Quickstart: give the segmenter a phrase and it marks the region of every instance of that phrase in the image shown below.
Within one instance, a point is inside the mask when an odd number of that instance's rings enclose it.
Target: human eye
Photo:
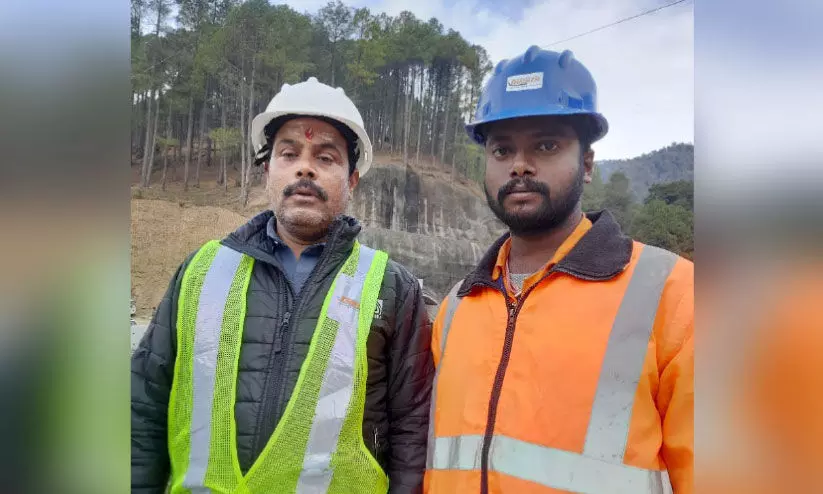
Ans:
[[[497,145],[492,148],[492,153],[495,158],[501,159],[508,155],[509,151],[509,149],[504,146]]]
[[[548,141],[543,141],[539,143],[537,147],[538,151],[547,152],[551,152],[557,150],[558,146],[557,141],[551,140],[546,140]]]

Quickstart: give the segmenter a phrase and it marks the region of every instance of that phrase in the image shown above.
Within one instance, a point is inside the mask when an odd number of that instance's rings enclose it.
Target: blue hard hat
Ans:
[[[560,53],[542,49],[532,45],[524,54],[498,63],[480,96],[474,118],[466,127],[469,136],[477,143],[484,144],[485,138],[481,131],[483,125],[491,122],[527,116],[561,116],[582,115],[589,123],[587,132],[591,143],[601,138],[608,132],[608,122],[597,110],[597,88],[591,73],[567,50]]]

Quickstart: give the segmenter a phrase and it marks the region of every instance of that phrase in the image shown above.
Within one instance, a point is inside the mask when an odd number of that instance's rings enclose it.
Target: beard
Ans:
[[[552,194],[547,184],[520,177],[511,180],[498,190],[495,198],[489,192],[488,187],[484,187],[487,202],[490,208],[498,219],[505,224],[514,235],[527,236],[549,232],[565,222],[575,210],[583,194],[584,174],[584,168],[581,162],[577,175],[567,191],[556,191]],[[503,205],[506,197],[516,189],[537,193],[542,197],[542,201],[537,210],[527,213],[508,212]]]

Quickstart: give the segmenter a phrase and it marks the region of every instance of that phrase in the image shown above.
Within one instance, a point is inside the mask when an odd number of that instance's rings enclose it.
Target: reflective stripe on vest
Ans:
[[[183,486],[195,492],[204,485],[209,457],[210,447],[212,413],[215,391],[215,377],[217,369],[219,345],[229,291],[234,280],[238,275],[237,271],[244,256],[240,253],[221,246],[217,251],[202,284],[196,317],[194,339],[194,368],[192,374],[191,443],[189,453],[189,461]],[[248,262],[250,268],[253,262]]]
[[[239,356],[245,316],[246,296],[254,259],[211,241],[197,253],[184,274],[178,310],[178,353],[169,411],[169,443],[172,468],[172,492],[242,493],[247,494],[268,492],[325,493],[329,492],[386,493],[389,480],[363,443],[362,428],[367,370],[366,345],[388,256],[357,243],[333,282],[322,307],[310,347],[291,397],[281,419],[266,446],[244,477],[241,473],[237,456],[234,414]]]
[[[361,247],[356,270],[353,277],[341,272],[337,277],[333,291],[332,302],[328,306],[326,316],[338,322],[339,326],[335,337],[330,359],[326,366],[306,448],[302,471],[298,480],[297,492],[316,493],[327,492],[332,479],[331,457],[336,448],[353,392],[355,365],[355,351],[362,295],[365,279],[375,255],[375,250]],[[366,314],[369,318],[369,326],[374,313],[374,306]]]
[[[433,455],[435,450],[432,446],[435,435],[434,432],[436,401],[439,377],[445,355],[446,339],[459,303],[457,294],[463,281],[463,279],[454,285],[447,297],[446,310],[440,344],[440,361],[435,370],[435,376],[433,382],[430,406],[428,433],[427,464],[427,469],[431,469],[433,464]]]
[[[582,454],[551,448],[500,435],[493,435],[489,456],[489,469],[549,487],[580,493],[639,493],[660,494],[672,491],[665,471],[646,470],[623,464],[635,394],[638,386],[657,310],[665,284],[677,260],[676,254],[646,244],[640,254],[612,327],[598,383]],[[461,299],[457,296],[459,282],[449,293],[440,342],[441,355],[436,372],[431,404],[427,466],[430,470],[480,470],[483,435],[435,437],[434,429],[437,383],[446,353],[448,333]]]
[[[571,452],[537,445],[501,435],[496,435],[492,438],[489,456],[489,470],[498,472],[556,489],[579,493],[602,494],[635,494],[663,492],[663,484],[669,482],[665,472],[649,470],[595,459]],[[484,437],[480,435],[465,435],[453,437],[437,437],[435,443],[434,470],[481,470],[480,454]]]

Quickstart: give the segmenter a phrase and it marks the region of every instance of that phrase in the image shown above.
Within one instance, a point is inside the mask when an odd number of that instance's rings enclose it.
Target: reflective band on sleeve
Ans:
[[[447,302],[446,313],[444,319],[440,347],[440,362],[436,369],[433,384],[430,405],[430,413],[428,431],[427,468],[432,468],[432,463],[434,432],[435,415],[438,379],[445,354],[446,341],[450,327],[460,301],[457,294],[462,283],[462,279],[454,285],[447,297]]]
[[[642,469],[630,466],[606,462],[567,451],[544,447],[497,434],[492,438],[489,462],[490,470],[555,489],[584,494],[664,494],[664,472]],[[435,470],[479,470],[481,449],[483,441],[483,435],[467,435],[436,438],[433,466]]]
[[[305,453],[303,465],[298,482],[296,493],[301,494],[326,493],[332,478],[331,458],[336,449],[352,397],[354,383],[356,348],[360,307],[365,280],[376,253],[373,249],[360,245],[357,266],[353,277],[343,273],[338,274],[333,294],[327,310],[327,317],[339,323],[330,358],[325,370]]]
[[[657,310],[665,284],[677,260],[677,256],[665,250],[646,245],[641,252],[612,327],[600,373],[597,389],[592,408],[583,454],[587,457],[622,464],[626,447],[632,410]]]
[[[206,274],[200,294],[195,326],[193,357],[193,379],[189,463],[182,486],[190,489],[194,492],[211,492],[203,487],[209,460],[212,414],[215,389],[215,376],[225,303],[236,272],[242,260],[242,254],[221,245]]]

